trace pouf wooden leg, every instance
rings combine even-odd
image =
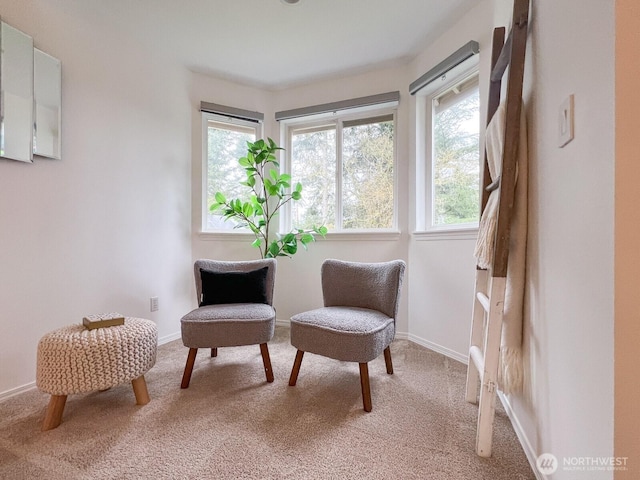
[[[62,417],[67,397],[66,395],[51,395],[44,421],[43,420],[42,431],[45,431],[53,429],[59,426],[62,421]]]
[[[150,402],[150,398],[148,392],[146,382],[143,375],[133,380],[132,379],[132,384],[136,400],[136,405],[145,405]]]

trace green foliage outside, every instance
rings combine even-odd
[[[341,184],[342,224],[337,225],[336,198],[336,126],[332,125],[296,132],[292,136],[292,174],[305,183],[306,198],[294,206],[292,214],[298,224],[307,227],[321,222],[331,228],[360,229],[391,228],[393,224],[394,199],[394,125],[392,120],[371,119],[372,122],[350,126],[345,125],[342,131],[342,180]]]
[[[435,117],[433,130],[434,134],[434,172],[433,177],[434,195],[434,225],[445,225],[477,222],[479,218],[479,137],[476,129],[470,128],[468,123],[476,119],[479,106],[479,97],[477,93],[439,112]]]
[[[343,128],[343,229],[370,228],[392,228],[394,207],[393,200],[393,186],[394,130],[392,121],[387,121]]]
[[[262,258],[294,255],[297,251],[299,242],[306,250],[308,244],[315,241],[315,234],[325,236],[328,230],[324,225],[307,228],[296,228],[284,235],[277,234],[272,238],[271,224],[283,206],[292,201],[299,201],[302,197],[302,184],[298,183],[291,190],[291,175],[279,172],[279,164],[276,159],[275,152],[282,149],[270,138],[266,142],[261,139],[254,142],[247,142],[247,153],[237,161],[246,173],[246,179],[240,182],[246,194],[245,199],[239,198],[228,199],[220,190],[213,195],[215,200],[210,206],[211,211],[221,211],[225,220],[233,220],[237,227],[247,227],[255,234],[255,239],[251,246],[259,248]]]

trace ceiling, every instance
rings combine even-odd
[[[131,39],[164,51],[193,71],[209,74],[254,86],[275,90],[325,78],[362,72],[404,63],[413,58],[460,17],[482,0],[300,0],[299,4],[289,5],[280,0],[84,0],[71,3],[95,21],[108,24]]]

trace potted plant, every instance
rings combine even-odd
[[[249,198],[247,202],[237,198],[228,200],[222,192],[215,192],[215,202],[209,206],[211,211],[221,210],[225,220],[234,219],[238,223],[236,228],[245,227],[249,228],[255,236],[252,246],[259,248],[262,258],[294,255],[297,251],[299,242],[306,250],[308,244],[315,241],[315,235],[325,236],[328,229],[324,226],[314,226],[308,229],[295,228],[283,235],[271,231],[271,222],[278,214],[282,206],[292,201],[299,201],[302,197],[302,186],[299,182],[291,190],[291,178],[289,174],[279,172],[279,164],[276,159],[275,152],[282,149],[269,137],[267,141],[260,139],[255,142],[247,142],[248,150],[246,156],[239,159],[239,164],[245,169],[247,177],[241,184],[249,188]]]

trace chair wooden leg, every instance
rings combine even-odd
[[[384,351],[384,355],[387,373],[389,374],[393,374],[393,367],[390,349],[389,345]]]
[[[218,352],[217,350],[219,349],[215,348],[211,348],[211,357],[217,357]]]
[[[198,348],[190,348],[185,368],[183,375],[181,386],[182,389],[185,389],[189,387],[190,380]]]
[[[264,368],[266,376],[267,382],[270,383],[274,381],[274,379],[270,357],[268,347],[266,343],[262,343],[260,346],[261,353],[263,361]]]
[[[304,351],[298,350],[297,351],[289,381],[289,386],[295,386],[296,384],[300,368],[304,353]]]
[[[145,405],[150,402],[150,398],[145,379],[143,375],[131,381],[137,405]]]
[[[363,400],[364,410],[371,413],[372,407],[369,378],[368,369],[368,363],[359,363],[362,394]]]
[[[51,396],[42,426],[41,430],[45,431],[53,429],[59,426],[62,421],[62,417],[67,397],[66,395],[51,395]]]

